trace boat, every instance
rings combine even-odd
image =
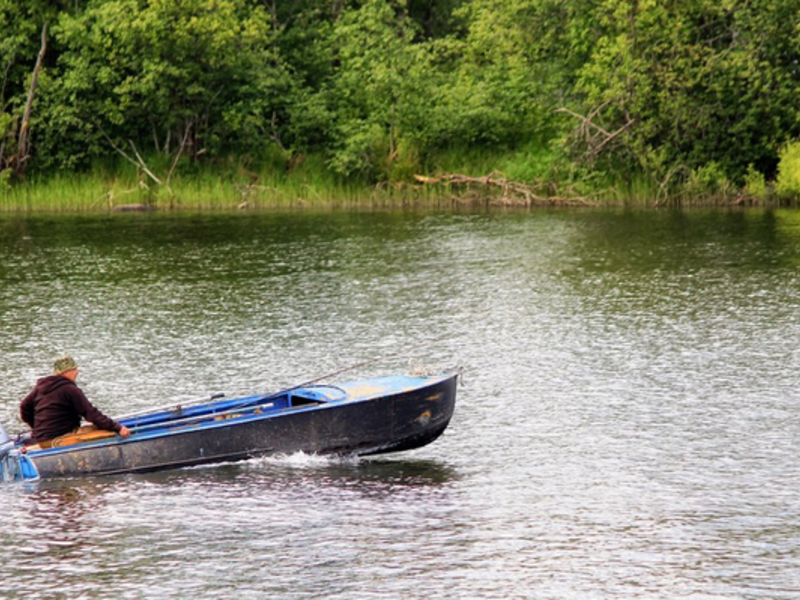
[[[197,404],[169,406],[115,418],[132,431],[126,440],[114,433],[86,426],[73,433],[42,443],[25,445],[21,439],[12,440],[0,425],[0,473],[5,481],[33,481],[41,479],[138,473],[206,464],[239,461],[268,455],[302,453],[321,455],[365,456],[416,449],[433,442],[445,431],[454,412],[458,374],[454,371],[431,375],[393,375],[328,384],[306,384],[275,393],[223,400],[219,394]]]

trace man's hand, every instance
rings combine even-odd
[[[130,430],[125,426],[122,426],[122,427],[118,433],[123,438],[128,438],[131,434]]]

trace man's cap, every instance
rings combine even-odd
[[[55,374],[61,374],[68,371],[79,368],[76,362],[71,356],[60,356],[54,360],[53,366],[53,370]]]

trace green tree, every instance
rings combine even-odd
[[[239,152],[260,151],[270,142],[271,107],[286,85],[286,76],[273,47],[269,16],[263,8],[245,0],[148,0],[90,0],[84,10],[74,15],[63,15],[54,31],[62,46],[58,76],[50,79],[46,125],[50,133],[44,166],[72,166],[108,153],[110,140],[122,147],[126,139],[151,153],[196,157],[235,149]]]
[[[560,45],[558,36],[564,25],[565,14],[559,3],[543,0],[477,0],[466,5],[457,13],[464,19],[466,34],[454,42],[458,58],[454,64],[454,75],[446,92],[451,126],[448,136],[457,144],[514,145],[532,138],[541,140],[551,136],[554,119],[552,111],[559,106],[568,74],[565,69],[567,56]]]
[[[425,47],[414,42],[417,32],[414,22],[408,18],[405,1],[367,0],[361,7],[347,9],[335,23],[331,33],[337,42],[335,48],[336,69],[328,92],[334,115],[331,132],[334,147],[330,163],[336,171],[346,174],[359,174],[371,180],[390,179],[392,170],[402,163],[415,162],[417,134],[424,123],[424,115],[430,92],[425,67],[428,63]]]
[[[582,17],[587,23],[593,49],[578,72],[572,111],[581,115],[579,147],[582,159],[623,175],[641,171],[665,185],[675,174],[687,177],[694,170],[712,162],[728,176],[741,181],[750,163],[774,173],[780,142],[797,134],[798,61],[797,26],[800,21],[800,1],[790,0],[741,2],[712,0],[602,0]]]

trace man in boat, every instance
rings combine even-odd
[[[91,404],[84,394],[75,383],[78,373],[78,365],[71,356],[61,356],[54,361],[53,374],[38,380],[34,388],[22,401],[20,407],[20,415],[23,421],[31,427],[33,441],[37,443],[53,439],[66,434],[75,432],[80,426],[83,417],[100,429],[115,432],[124,438],[130,437],[129,429],[107,416]]]

